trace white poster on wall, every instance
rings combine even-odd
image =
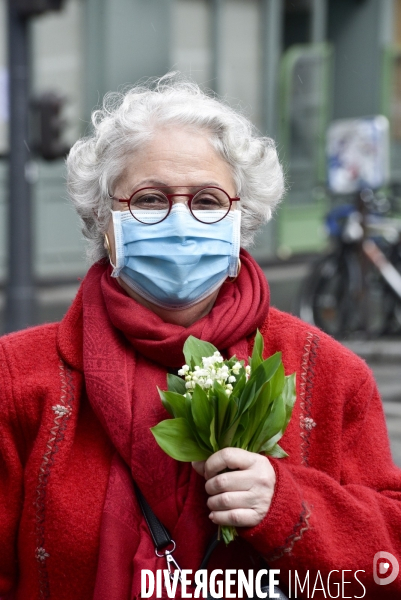
[[[334,121],[328,128],[327,141],[328,188],[334,193],[345,194],[356,192],[366,188],[377,189],[388,183],[389,171],[389,123],[386,117],[379,115],[375,116],[353,119],[346,119]]]

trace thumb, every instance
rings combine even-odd
[[[192,464],[193,467],[198,474],[203,477],[205,476],[205,462],[207,461],[193,461]]]

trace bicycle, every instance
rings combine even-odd
[[[339,340],[355,336],[375,337],[401,333],[401,220],[385,216],[391,206],[387,199],[374,193],[370,190],[364,190],[356,195],[354,204],[332,208],[326,219],[326,223],[332,243],[332,248],[314,263],[309,274],[301,286],[297,302],[296,312],[304,320],[317,326]]]

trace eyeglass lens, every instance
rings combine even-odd
[[[204,223],[215,223],[219,221],[227,215],[230,209],[231,205],[229,197],[224,191],[218,188],[206,188],[199,191],[188,203],[191,212],[196,219]],[[149,189],[139,191],[132,196],[129,208],[132,215],[139,221],[148,224],[154,224],[163,220],[167,215],[170,209],[170,203],[167,197],[160,189]]]

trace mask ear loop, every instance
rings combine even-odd
[[[111,247],[109,237],[107,233],[105,233],[104,236],[105,248],[107,252],[110,263],[114,270],[116,268],[112,261],[111,256]]]
[[[238,262],[237,275],[233,277],[227,277],[226,282],[228,283],[232,283],[236,281],[239,275],[241,270],[241,266],[242,266],[240,258],[238,258]]]

